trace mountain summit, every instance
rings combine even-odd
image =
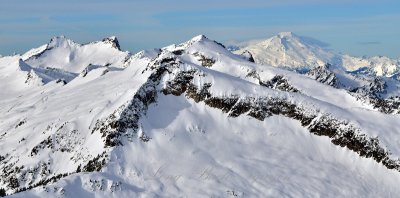
[[[264,40],[258,41],[254,41],[239,45],[240,46],[234,48],[236,54],[251,54],[256,63],[293,69],[304,69],[308,70],[315,67],[323,66],[327,64],[342,68],[347,71],[353,72],[357,72],[361,71],[369,73],[371,75],[391,77],[396,76],[400,73],[400,64],[398,60],[393,60],[387,57],[381,57],[377,56],[373,57],[355,57],[348,55],[343,55],[326,49],[326,44],[320,41],[311,38],[299,36],[291,32],[283,32]]]
[[[113,45],[111,46],[117,49],[117,50],[121,50],[119,42],[116,36],[110,36],[112,37],[104,38],[102,41],[102,42],[107,43]]]
[[[53,68],[75,73],[79,73],[89,65],[97,65],[101,66],[110,65],[122,65],[124,60],[130,53],[121,51],[117,37],[112,37],[106,38],[101,41],[84,44],[79,44],[63,36],[62,36],[52,38],[48,44],[37,49],[31,50],[27,53],[23,55],[23,58],[26,63],[35,67],[46,68]]]
[[[228,51],[223,45],[204,36],[198,36],[183,43],[137,53],[122,52],[108,43],[101,41],[83,45],[60,38],[53,40],[54,45],[45,45],[26,54],[0,58],[0,178],[0,196],[7,194],[13,197],[258,197],[279,197],[283,196],[304,197],[311,195],[322,197],[333,195],[340,197],[366,197],[372,195],[387,197],[400,194],[397,181],[400,181],[399,113],[400,105],[398,83],[386,79],[376,78],[366,83],[330,73],[330,66],[318,67],[307,75],[267,65],[256,64]],[[294,35],[283,35],[265,42],[278,43],[287,51],[302,45]],[[344,89],[334,81],[343,78],[352,83],[352,89]]]
[[[251,53],[256,63],[275,66],[281,67],[298,68],[306,68],[320,66],[324,65],[334,59],[335,55],[315,43],[309,42],[305,39],[291,32],[282,32],[277,35],[265,40],[243,46],[238,50],[234,52],[240,54],[246,51]]]

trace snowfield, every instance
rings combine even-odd
[[[245,53],[248,57],[250,53],[256,63],[261,64],[300,70],[308,69],[311,67],[322,66],[328,63],[342,67],[348,71],[353,71],[357,72],[362,71],[370,74],[371,75],[391,77],[398,75],[400,72],[400,62],[397,60],[382,56],[366,57],[353,57],[353,56],[336,53],[326,48],[326,44],[322,42],[306,37],[299,36],[291,32],[282,32],[277,35],[265,40],[245,42],[236,44],[230,48],[235,49],[234,53],[239,54]]]
[[[234,55],[221,44],[201,35],[184,43],[132,54],[121,51],[118,40],[114,37],[83,45],[63,37],[55,37],[49,43],[22,55],[0,57],[0,188],[13,197],[397,197],[400,193],[397,183],[400,179],[400,156],[399,97],[399,82],[391,77],[374,78],[370,74],[351,73],[343,69],[342,65],[325,66],[335,55],[323,51],[316,47],[306,52],[301,51],[288,55],[301,61],[289,61],[278,54],[269,54],[274,60],[266,65],[257,64],[257,54],[249,50],[256,63],[249,61],[249,55]],[[304,74],[276,67],[292,62],[297,67],[318,68],[312,73]],[[301,42],[290,42],[295,38],[288,38],[285,44],[291,48],[309,48]],[[266,44],[279,48],[278,40],[271,39]],[[292,37],[292,33],[281,33],[277,38]],[[274,66],[274,61],[285,61]]]

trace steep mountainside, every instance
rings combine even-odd
[[[0,82],[4,89],[0,94],[0,176],[0,188],[13,197],[172,197],[180,196],[197,197],[261,197],[270,196],[313,197],[340,196],[353,197],[393,197],[400,193],[397,183],[400,179],[400,135],[398,111],[383,113],[361,99],[363,93],[377,94],[381,97],[395,96],[398,90],[392,82],[387,83],[386,93],[382,93],[383,84],[379,80],[367,86],[339,72],[332,76],[329,67],[322,65],[319,69],[304,75],[270,66],[256,64],[230,52],[221,44],[200,35],[184,43],[159,49],[143,51],[131,56],[128,52],[121,52],[115,42],[100,42],[84,45],[77,44],[67,39],[33,50],[26,55],[0,58]],[[53,75],[45,81],[41,71],[50,68],[63,72],[63,76]],[[349,85],[360,88],[352,92],[342,88]],[[343,84],[335,83],[334,78],[349,80]],[[81,48],[92,49],[91,54]],[[32,78],[32,71],[37,75]]]
[[[322,83],[338,88],[346,90],[361,101],[384,113],[398,113],[400,106],[399,90],[400,84],[399,78],[400,74],[400,65],[398,61],[385,57],[365,57],[361,58],[338,54],[324,48],[324,44],[309,38],[299,36],[290,32],[284,32],[263,41],[252,42],[236,47],[234,53],[241,55],[245,60],[253,60],[257,63],[263,65],[271,65],[277,67],[284,68],[302,73]],[[381,84],[381,89],[374,88],[377,84]]]

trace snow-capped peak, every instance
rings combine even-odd
[[[106,38],[101,41],[93,42],[86,44],[79,44],[70,39],[69,39],[64,36],[59,36],[52,38],[48,44],[42,47],[35,49],[23,56],[23,59],[30,65],[34,67],[49,68],[55,68],[74,73],[79,73],[90,64],[102,66],[111,65],[118,67],[122,67],[125,59],[129,55],[129,52],[122,52],[117,38],[114,36]]]
[[[179,44],[174,44],[163,48],[161,49],[173,52],[185,50],[191,53],[193,53],[201,51],[222,51],[225,53],[226,50],[224,45],[208,38],[204,35],[198,35],[187,41],[183,43]]]
[[[192,38],[186,42],[183,43],[177,46],[184,46],[182,47],[187,48],[193,45],[198,44],[211,43],[215,43],[215,41],[211,40],[204,35],[202,34],[199,35]]]
[[[196,36],[189,40],[192,42],[198,42],[206,40],[209,40],[206,36],[201,34],[201,35]]]
[[[369,57],[356,57],[344,54],[336,53],[330,50],[326,49],[327,44],[314,39],[297,35],[292,32],[281,32],[276,35],[267,39],[260,41],[249,42],[240,46],[233,46],[234,53],[241,54],[247,52],[252,55],[256,63],[266,65],[296,69],[302,68],[309,69],[322,66],[328,63],[332,65],[350,72],[366,71],[372,75],[381,76],[392,77],[400,73],[399,61],[397,60],[386,57],[379,56]]]
[[[322,66],[329,62],[330,63],[334,59],[334,54],[324,48],[316,43],[310,42],[295,34],[291,32],[281,32],[275,36],[259,42],[249,44],[244,46],[235,52],[236,53],[241,54],[247,51],[251,53],[256,63],[268,65],[281,67],[298,68],[308,68],[318,66]]]
[[[280,34],[279,32],[277,36],[281,38],[287,37],[291,37],[298,36],[296,35],[292,32],[280,32]]]
[[[50,41],[47,46],[47,49],[55,48],[56,47],[60,47],[65,48],[70,47],[78,44],[75,43],[75,42],[67,38],[63,35],[60,36],[54,37],[53,37]]]
[[[102,41],[102,42],[107,44],[111,44],[112,46],[113,47],[121,51],[119,42],[116,36],[110,36],[112,37],[104,38]]]

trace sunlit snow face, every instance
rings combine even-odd
[[[370,101],[386,102],[386,95],[376,100],[373,90],[399,96],[396,82],[381,78],[360,78],[337,67],[327,65],[314,68],[307,73],[301,74],[294,71],[251,62],[244,56],[232,54],[220,44],[202,35],[183,43],[156,50],[142,51],[135,55],[120,51],[110,45],[99,42],[82,45],[70,42],[58,42],[50,48],[39,48],[29,52],[25,60],[19,56],[0,58],[0,147],[0,167],[12,171],[1,174],[0,181],[7,184],[7,193],[13,193],[20,187],[41,186],[15,195],[25,197],[29,195],[43,197],[54,196],[93,197],[116,196],[122,197],[191,195],[242,196],[305,196],[312,194],[323,196],[333,194],[346,197],[378,194],[386,197],[398,193],[397,183],[399,176],[395,170],[389,170],[386,162],[392,162],[400,152],[397,144],[399,140],[398,117],[373,106]],[[43,84],[25,83],[30,73]],[[42,183],[56,174],[56,183]],[[60,83],[67,74],[75,75],[71,80]],[[333,78],[345,86],[329,84]],[[384,156],[385,163],[378,163],[377,156]],[[372,151],[371,157],[366,158],[364,154]],[[284,50],[293,49],[294,44]]]

